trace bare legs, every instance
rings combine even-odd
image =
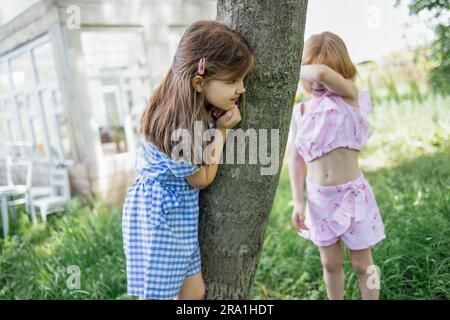
[[[321,259],[323,270],[324,279],[327,286],[327,292],[329,300],[343,300],[344,286],[343,258],[340,241],[339,240],[338,242],[332,245],[325,247],[319,247]]]
[[[358,274],[359,285],[361,293],[362,299],[367,300],[379,300],[379,294],[380,276],[378,270],[374,265],[370,248],[367,249],[359,250],[350,250],[350,258],[354,271]]]
[[[340,241],[327,247],[319,247],[320,255],[323,268],[324,279],[327,286],[327,292],[329,300],[343,300],[344,288],[343,256],[341,248]],[[367,300],[377,300],[379,297],[379,290],[380,276],[377,269],[374,265],[370,248],[366,249],[360,250],[350,250],[350,258],[353,269],[357,273],[362,299]]]

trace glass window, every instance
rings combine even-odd
[[[14,51],[10,57],[4,57],[0,62],[0,100],[2,104],[0,114],[1,126],[0,130],[1,136],[6,137],[12,141],[26,140],[35,144],[34,156],[38,158],[50,159],[71,157],[71,146],[70,133],[66,114],[62,106],[60,90],[56,89],[58,85],[51,43],[41,41],[39,46],[30,44],[18,49],[22,53],[16,56]],[[40,88],[32,88],[35,84],[35,78]],[[32,69],[32,57],[35,64],[35,70]],[[10,76],[14,87],[10,88]],[[8,63],[11,74],[7,74]],[[37,94],[33,89],[40,89]]]
[[[64,116],[58,116],[58,123],[60,130],[61,138],[62,140],[63,150],[65,158],[71,158],[72,156],[71,151],[72,153],[71,146],[70,133],[70,129],[67,120],[68,119]]]
[[[25,90],[30,88],[33,84],[32,79],[32,69],[28,53],[26,52],[10,60],[11,66],[12,78],[15,90]]]
[[[53,158],[58,158],[59,154],[59,129],[55,113],[55,107],[53,98],[51,92],[48,90],[46,90],[41,93],[41,97],[43,105],[45,117],[46,126],[48,131],[49,137],[51,156]]]
[[[49,136],[51,153],[51,158],[57,158],[61,156],[65,158],[71,158],[71,153],[70,130],[67,120],[67,117],[62,108],[60,99],[61,99],[59,90],[53,92],[46,90],[41,93],[45,116],[45,120]]]
[[[0,95],[6,93],[10,90],[9,85],[8,75],[6,69],[6,65],[4,61],[1,61],[0,64]]]
[[[36,68],[38,81],[41,84],[50,84],[57,81],[57,77],[56,72],[51,44],[48,42],[44,44],[34,49],[33,48],[33,53],[35,61]]]
[[[17,122],[15,120],[16,117],[14,113],[15,112],[12,104],[10,99],[6,99],[5,101],[4,99],[4,108],[6,115],[6,124],[8,133],[8,137],[10,141],[19,141],[20,139],[19,131],[17,126]]]
[[[46,155],[45,150],[45,144],[44,125],[41,121],[39,114],[39,107],[37,98],[34,94],[28,96],[28,104],[30,116],[30,130],[34,137],[34,142],[36,145],[35,156],[38,158],[45,158]]]
[[[57,91],[53,91],[53,98],[55,107],[54,111],[56,116],[57,125],[59,129],[60,137],[62,141],[62,145],[63,151],[65,158],[71,158],[71,151],[70,128],[68,122],[67,115],[64,110],[61,99],[61,94],[60,90],[55,90]]]
[[[6,139],[8,139],[7,124],[7,115],[4,102],[3,100],[0,100],[0,144],[3,144]]]
[[[23,95],[17,95],[16,98],[17,105],[19,112],[19,119],[21,128],[23,133],[23,137],[24,141],[30,142],[31,144],[32,140],[29,123],[29,114],[26,97]]]

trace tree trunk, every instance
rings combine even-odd
[[[246,81],[246,101],[239,106],[242,117],[241,123],[234,129],[241,128],[245,131],[254,128],[259,134],[261,129],[267,129],[268,152],[264,154],[270,154],[271,139],[279,135],[279,148],[275,151],[279,167],[273,175],[261,175],[260,169],[269,165],[262,165],[259,158],[256,164],[249,164],[247,156],[245,164],[220,164],[216,179],[209,187],[200,193],[200,226],[199,235],[202,254],[202,269],[207,290],[206,299],[249,299],[251,295],[251,288],[262,248],[265,233],[278,182],[288,134],[295,94],[299,78],[307,4],[307,0],[256,1],[238,0],[218,0],[217,20],[223,22],[244,35],[256,53],[256,65]],[[245,139],[245,155],[249,154],[249,142]],[[224,163],[227,158],[226,145],[223,157]],[[275,132],[271,134],[271,129],[279,129],[279,134]],[[229,135],[226,144],[230,143]]]

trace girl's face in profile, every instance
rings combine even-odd
[[[236,106],[239,98],[245,91],[243,80],[245,78],[243,77],[231,80],[211,80],[206,82],[203,88],[204,95],[207,101],[214,106],[223,110],[229,110]]]

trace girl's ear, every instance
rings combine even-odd
[[[196,91],[200,93],[203,92],[203,87],[205,82],[203,77],[196,75],[192,80],[192,86],[194,89]]]

